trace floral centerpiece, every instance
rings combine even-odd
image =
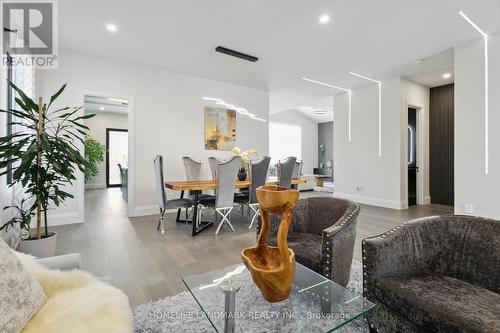
[[[255,156],[258,155],[256,151],[257,150],[251,149],[241,152],[243,151],[238,147],[234,147],[232,150],[232,155],[241,157],[242,163],[238,173],[238,179],[242,181],[247,179],[247,175],[248,163],[251,156]]]

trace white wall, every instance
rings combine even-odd
[[[106,128],[124,129],[128,129],[128,118],[127,114],[98,112],[88,112],[93,113],[97,115],[85,121],[85,125],[89,127],[89,136],[105,146],[106,144]],[[106,188],[106,154],[104,157],[104,161],[99,164],[99,174],[94,177],[88,182],[85,184],[85,188],[91,189],[102,188]]]
[[[407,125],[408,121],[407,116],[407,111],[409,106],[418,108],[417,123],[417,163],[419,167],[419,171],[417,174],[417,204],[430,204],[429,167],[429,108],[430,92],[429,88],[423,86],[405,79],[401,79],[401,129],[402,140],[401,149],[401,196],[405,202],[406,208],[408,203],[407,176],[408,178],[407,167]]]
[[[269,151],[272,159],[272,163],[277,163],[278,160],[283,159],[289,156],[294,156],[303,161],[303,165],[302,172],[306,174],[313,174],[313,168],[318,167],[318,124],[314,121],[303,115],[299,112],[295,110],[290,110],[271,114],[270,116],[269,135]]]
[[[402,143],[401,124],[402,123],[400,77],[382,82],[382,156],[378,157],[378,92],[377,85],[371,84],[352,90],[352,141],[348,143],[348,99],[347,94],[335,95],[334,104],[335,119],[334,124],[334,170],[335,196],[343,197],[363,203],[398,209],[404,208],[404,199],[401,195],[401,164],[402,158],[401,147]]]
[[[135,157],[129,156],[129,175],[133,174],[133,180],[129,181],[129,214],[135,216],[156,213],[157,207],[152,162],[156,154],[163,154],[165,179],[185,179],[181,157],[186,155],[205,160],[210,156],[228,157],[230,152],[204,150],[204,106],[207,102],[202,100],[203,96],[217,97],[235,105],[243,107],[261,118],[268,119],[269,97],[267,92],[206,79],[195,77],[153,67],[65,51],[61,51],[59,59],[59,69],[53,70],[37,71],[37,93],[49,97],[61,84],[68,82],[68,87],[58,105],[83,105],[83,94],[88,91],[117,96],[130,97],[133,104],[129,116],[129,136],[132,142],[128,149],[135,151]],[[237,115],[237,145],[244,149],[255,148],[261,156],[268,154],[268,122],[255,121],[245,116]],[[69,200],[65,206],[54,212],[66,218],[53,217],[51,223],[66,223],[83,222],[83,178],[81,175],[73,190],[76,194],[76,200]],[[206,162],[205,173],[207,179],[210,174]],[[178,194],[168,193],[172,198]]]
[[[489,173],[485,174],[484,134],[485,130],[484,115],[484,60],[483,43],[481,39],[455,47],[455,160],[455,214],[465,214],[464,205],[469,204],[474,205],[472,214],[500,219],[500,130],[500,93],[500,34],[489,36],[489,76],[490,94],[489,103],[490,107],[489,118]]]

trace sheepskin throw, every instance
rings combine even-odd
[[[39,283],[33,278],[7,244],[0,238],[0,331],[8,333],[16,333],[20,331],[46,302],[47,298]]]
[[[132,333],[133,327],[132,314],[127,296],[121,291],[99,280],[86,272],[78,270],[68,271],[51,270],[41,266],[32,257],[17,253],[23,265],[41,285],[48,298],[46,303],[27,324],[22,333]]]

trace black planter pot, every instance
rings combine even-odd
[[[238,180],[242,181],[246,180],[247,176],[247,173],[245,169],[241,169],[241,171],[240,169],[237,176],[238,178]]]

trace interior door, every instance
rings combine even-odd
[[[128,168],[128,129],[118,129],[106,128],[106,183],[107,187],[120,187],[122,183],[121,174],[119,165],[123,168]]]
[[[418,171],[417,156],[417,110],[413,108],[408,108],[408,127],[407,125],[408,133],[408,206],[412,206],[417,204],[417,175]]]

